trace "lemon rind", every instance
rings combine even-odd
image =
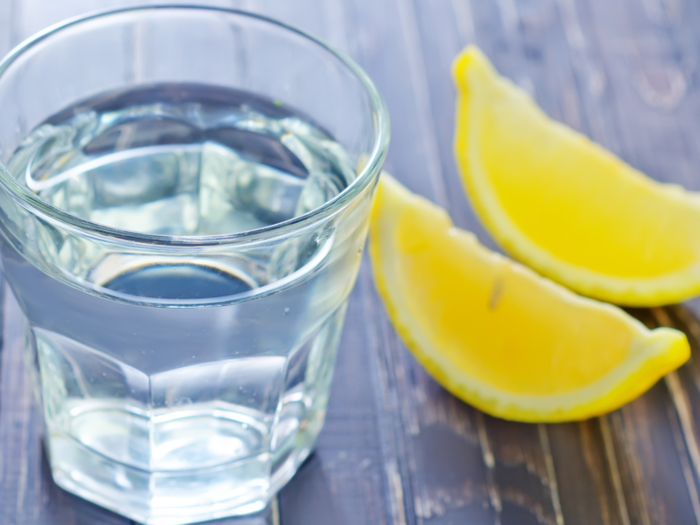
[[[395,249],[383,250],[381,246],[392,246],[392,236],[385,231],[394,229],[377,212],[373,212],[369,250],[376,284],[395,329],[422,366],[444,387],[456,396],[485,412],[501,418],[526,422],[556,422],[586,419],[614,410],[643,393],[666,374],[682,365],[690,357],[690,348],[684,334],[672,329],[658,328],[652,331],[614,306],[576,295],[557,284],[541,277],[526,267],[511,262],[517,270],[528,274],[543,286],[555,289],[562,300],[603,309],[623,320],[635,332],[629,358],[586,387],[553,395],[531,395],[508,392],[490,385],[471,376],[438,350],[436,345],[398,305],[406,304],[402,292],[406,287],[395,280],[398,276],[396,255],[400,252]],[[385,176],[387,184],[400,186]],[[412,198],[418,198],[405,191]]]
[[[606,275],[559,259],[532,241],[510,218],[503,209],[476,152],[478,141],[469,138],[478,136],[479,112],[470,112],[470,99],[479,94],[477,89],[467,97],[458,88],[454,149],[454,153],[460,168],[461,178],[476,212],[488,230],[503,248],[519,260],[536,269],[544,275],[583,295],[597,299],[627,306],[647,307],[682,302],[700,293],[700,252],[697,257],[697,262],[679,271],[668,273],[661,277],[633,278]],[[492,68],[477,48],[467,48],[455,61],[453,75],[457,84],[463,83],[466,75],[467,63],[475,59],[480,62],[476,67]],[[663,190],[671,186],[656,183],[667,198],[678,200],[679,205],[697,207],[700,218],[700,205],[697,196],[676,187],[673,192]],[[487,69],[487,74],[496,76],[494,81],[509,84],[509,89],[520,89],[506,79]],[[551,120],[552,126],[561,126],[562,132],[580,134]],[[467,119],[467,125],[459,124],[462,119]]]

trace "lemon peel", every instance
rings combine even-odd
[[[372,213],[369,250],[376,284],[394,326],[415,357],[438,382],[461,399],[492,415],[517,421],[548,422],[583,419],[613,410],[641,394],[663,376],[687,360],[691,351],[683,333],[665,327],[650,330],[615,306],[579,296],[523,266],[483,247],[471,233],[455,228],[445,211],[411,192],[385,173],[380,180]]]
[[[672,184],[661,184],[645,176],[581,134],[549,118],[524,91],[497,73],[484,55],[476,47],[469,47],[457,57],[452,68],[457,95],[454,150],[463,183],[477,214],[489,232],[506,251],[538,272],[581,294],[619,304],[633,306],[657,306],[681,301],[700,293],[700,204],[699,196]]]

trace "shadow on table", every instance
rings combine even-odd
[[[303,464],[289,483],[278,495],[279,513],[283,524],[298,525],[324,524],[333,525],[353,525],[352,516],[358,513],[358,509],[346,509],[348,501],[342,494],[334,493],[329,479],[325,472],[321,453],[314,453]]]

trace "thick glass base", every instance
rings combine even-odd
[[[176,525],[249,514],[263,510],[278,491],[288,482],[311,452],[315,438],[307,434],[297,446],[273,461],[263,455],[213,467],[183,472],[148,472],[114,462],[71,439],[52,437],[50,455],[54,481],[62,488],[94,503],[141,523],[152,525]]]

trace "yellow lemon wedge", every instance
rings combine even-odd
[[[655,182],[577,132],[550,119],[523,90],[499,75],[479,49],[470,46],[454,61],[453,74],[457,92],[455,154],[464,185],[478,215],[488,230],[505,250],[540,273],[582,294],[602,300],[630,306],[655,306],[684,300],[700,292],[700,197],[677,186]]]
[[[445,211],[411,192],[385,173],[380,181],[372,213],[370,236],[370,253],[376,284],[394,326],[416,358],[438,382],[461,399],[492,415],[517,421],[546,422],[582,419],[610,411],[635,398],[690,357],[689,343],[681,332],[663,327],[651,331],[617,307],[580,296],[479,244],[473,234],[454,227]]]

